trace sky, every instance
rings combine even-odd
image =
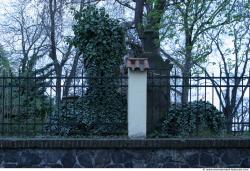
[[[4,14],[6,11],[7,10],[11,9],[9,7],[10,3],[13,3],[13,0],[0,0],[0,12],[1,16],[0,14],[0,20],[2,20],[4,16]]]
[[[0,25],[3,24],[4,18],[6,15],[7,11],[11,11],[10,4],[13,3],[14,0],[0,0]],[[3,40],[3,38],[1,34],[0,35],[0,42],[4,41]]]

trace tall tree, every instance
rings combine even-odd
[[[162,58],[160,54],[160,34],[161,24],[164,14],[168,7],[174,4],[182,3],[181,2],[181,0],[136,0],[132,2],[131,1],[123,0],[114,0],[123,6],[133,11],[134,14],[133,21],[130,22],[130,26],[132,26],[128,29],[135,28],[137,36],[141,41],[141,46],[144,51],[152,54],[147,56],[149,59],[151,67],[156,69],[158,68],[162,68],[167,67],[167,65]],[[147,34],[149,33],[150,35]]]
[[[229,26],[223,27],[219,30],[218,35],[219,35],[216,39],[212,39],[217,51],[218,64],[220,69],[220,74],[223,78],[220,80],[214,79],[208,71],[203,67],[199,64],[195,64],[198,66],[206,73],[210,79],[215,89],[224,114],[229,124],[227,126],[227,131],[231,133],[232,127],[231,123],[235,117],[241,117],[242,113],[239,109],[243,105],[245,96],[250,84],[249,73],[249,64],[250,60],[249,56],[250,52],[250,22],[249,17],[247,18],[243,17],[242,21],[231,24]],[[232,42],[232,46],[229,45],[225,43],[231,40]],[[226,87],[222,87],[219,85],[226,85]],[[243,11],[247,10],[244,7]],[[244,122],[244,120],[241,121]]]
[[[205,62],[207,57],[212,51],[211,41],[209,42],[207,38],[207,34],[215,30],[221,26],[231,23],[234,19],[231,14],[237,0],[224,0],[220,1],[208,0],[186,0],[181,3],[170,6],[164,15],[164,21],[162,24],[162,41],[167,43],[162,44],[171,48],[166,48],[168,53],[162,49],[162,53],[174,63],[181,71],[182,77],[182,87],[181,100],[183,104],[188,103],[189,91],[189,77],[193,68],[195,63]]]
[[[66,63],[69,61],[70,57],[73,57],[73,62],[70,74],[68,75],[70,76],[74,75],[76,69],[80,54],[76,49],[74,49],[72,44],[68,43],[67,44],[66,38],[71,35],[69,35],[66,31],[68,26],[67,25],[64,20],[65,18],[65,13],[67,13],[68,5],[67,7],[68,2],[67,1],[49,0],[49,1],[48,5],[46,1],[41,1],[46,5],[48,13],[47,17],[50,19],[42,24],[47,28],[47,33],[49,37],[50,43],[50,48],[49,57],[52,61],[56,77],[55,83],[56,85],[56,103],[58,111],[60,109],[60,105],[62,93],[62,79],[63,69]],[[66,81],[65,82],[66,87],[63,93],[66,95],[69,93],[69,88],[71,84],[72,79],[70,79]]]
[[[141,0],[135,0],[134,8],[129,1],[118,1],[119,3],[134,11],[134,16],[132,24],[135,29],[137,34],[134,34],[139,38],[140,42],[139,46],[133,42],[129,42],[129,45],[131,45],[137,49],[141,46],[141,54],[135,57],[140,57],[140,56],[148,58],[150,67],[154,69],[150,74],[151,76],[155,74],[162,74],[166,76],[169,76],[172,66],[167,59],[165,62],[160,53],[160,44],[161,42],[160,37],[161,23],[165,12],[169,6],[181,2],[177,0],[147,0],[149,1]],[[153,85],[149,85],[147,96],[148,102],[147,108],[148,112],[148,118],[150,121],[148,124],[149,130],[147,131],[152,131],[158,125],[160,120],[164,115],[165,111],[169,109],[170,103],[170,86],[169,79],[161,79],[160,81],[156,80],[153,80]],[[156,87],[158,85],[165,85],[165,87]],[[161,109],[157,111],[155,109]]]
[[[48,51],[48,37],[45,33],[45,29],[42,24],[44,14],[43,7],[40,11],[39,6],[38,6],[32,2],[27,0],[21,0],[12,6],[14,12],[6,14],[6,21],[2,23],[3,32],[6,36],[5,37],[5,45],[12,51],[12,55],[14,58],[18,58],[19,63],[17,68],[21,71],[21,74],[34,72],[36,66],[39,60],[43,58],[47,55]],[[43,71],[51,67],[51,63],[47,65],[44,63],[43,67],[38,70]],[[32,16],[30,14],[30,10],[36,9]],[[40,15],[38,11],[42,12]]]

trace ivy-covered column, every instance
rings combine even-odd
[[[123,61],[123,57],[126,53],[125,38],[125,31],[118,19],[117,20],[110,17],[104,8],[98,8],[95,6],[89,6],[79,11],[75,11],[74,16],[75,22],[73,29],[75,35],[73,39],[69,41],[83,54],[80,58],[83,58],[85,72],[84,74],[88,79],[84,80],[87,87],[81,101],[81,110],[84,111],[80,116],[80,124],[85,125],[80,127],[86,128],[85,132],[91,132],[95,134],[105,135],[116,134],[122,134],[126,128],[126,105],[123,105],[127,98],[119,91],[120,85],[120,66]]]

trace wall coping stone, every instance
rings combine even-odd
[[[250,148],[250,138],[213,138],[181,139],[177,138],[159,139],[98,139],[55,139],[57,138],[51,139],[39,139],[35,138],[25,139],[14,138],[10,139],[0,139],[0,149],[22,149],[26,148],[33,149],[117,149],[115,148],[122,149],[176,149],[199,148]]]

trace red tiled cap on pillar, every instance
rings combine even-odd
[[[129,68],[134,71],[136,70],[143,71],[148,70],[149,68],[148,58],[128,58],[127,60],[126,67]]]

